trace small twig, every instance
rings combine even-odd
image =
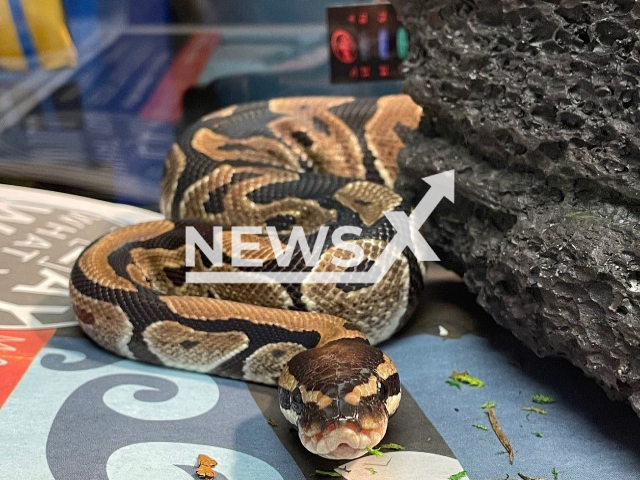
[[[518,473],[518,476],[523,480],[547,480],[546,478],[532,477],[526,475],[521,473]]]
[[[508,439],[502,429],[495,414],[494,408],[490,408],[486,410],[486,411],[492,428],[497,437],[509,455],[510,464],[513,464],[514,458],[514,452],[509,440]]]
[[[384,467],[388,466],[392,458],[389,458],[387,462],[385,464],[369,463],[363,463],[363,465],[368,465],[375,466]]]

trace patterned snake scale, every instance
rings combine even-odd
[[[356,99],[349,97],[293,97],[229,107],[204,117],[186,131],[172,147],[166,162],[160,202],[166,220],[121,227],[99,238],[82,253],[72,271],[70,283],[71,302],[80,326],[98,345],[121,356],[156,364],[279,386],[280,407],[286,418],[298,428],[300,439],[308,450],[328,458],[356,458],[380,441],[400,400],[400,382],[396,368],[388,356],[372,346],[392,336],[412,314],[423,283],[424,268],[407,248],[380,282],[373,284],[279,284],[210,284],[186,283],[187,271],[228,272],[245,270],[278,271],[366,271],[396,233],[383,213],[390,210],[410,211],[409,202],[392,189],[398,172],[396,158],[404,147],[404,137],[418,126],[422,111],[404,94],[372,99]],[[299,248],[293,250],[291,266],[279,267],[267,235],[243,235],[243,242],[258,242],[259,250],[243,250],[243,258],[262,259],[262,267],[233,267],[231,226],[275,226],[285,249],[293,226],[301,226],[311,247],[321,226],[330,228],[317,265],[307,266]],[[224,264],[216,266],[197,250],[194,267],[186,267],[185,228],[193,225],[210,246],[213,241],[212,225],[223,226],[222,245]],[[343,237],[363,248],[364,260],[356,267],[338,267],[331,261],[336,255],[346,260],[352,253],[331,244],[331,232],[343,225],[362,227],[361,236]]]

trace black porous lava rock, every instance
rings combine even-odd
[[[640,3],[630,0],[396,0],[396,7],[402,13],[412,41],[407,61],[405,90],[425,109],[420,132],[405,139],[400,184],[407,188],[417,186],[414,179],[454,168],[456,172],[456,205],[443,201],[430,218],[423,232],[445,266],[459,273],[485,310],[539,355],[565,357],[598,381],[614,399],[627,400],[640,415]]]

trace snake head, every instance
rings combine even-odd
[[[397,409],[401,395],[399,378],[396,367],[388,356],[362,339],[341,339],[300,353],[292,358],[282,372],[279,382],[279,395],[280,407],[285,417],[297,427],[301,443],[311,452],[330,459],[350,459],[362,456],[371,448],[378,444],[385,435],[389,418]]]

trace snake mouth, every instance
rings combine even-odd
[[[386,422],[377,426],[373,429],[364,429],[352,422],[341,422],[332,424],[323,431],[315,434],[309,435],[301,429],[299,431],[299,436],[302,443],[307,450],[322,457],[330,459],[352,459],[360,457],[367,453],[367,448],[372,448],[380,442],[386,432],[387,424]]]

